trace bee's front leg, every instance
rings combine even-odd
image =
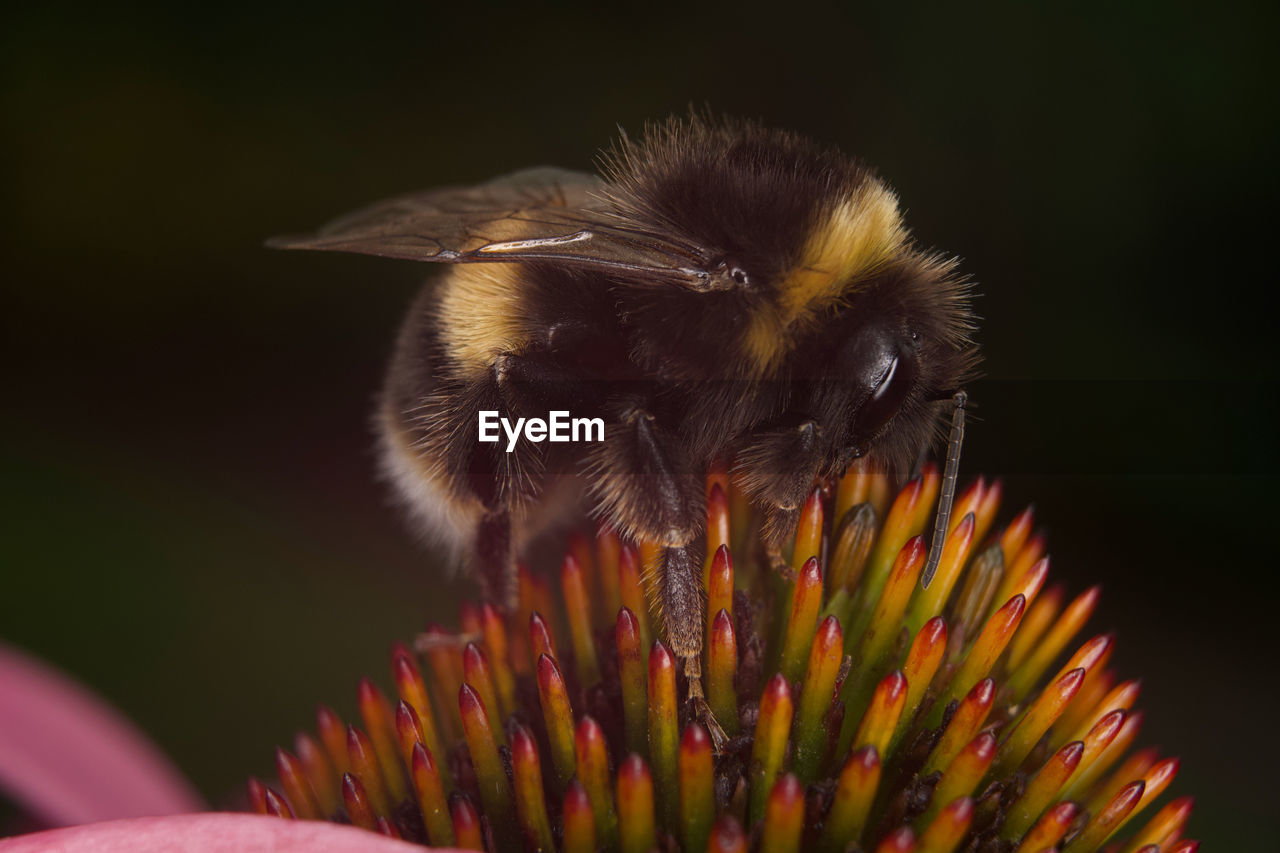
[[[772,567],[788,580],[795,574],[782,555],[783,546],[794,534],[801,510],[825,461],[826,453],[822,439],[822,430],[815,421],[807,420],[795,426],[760,430],[750,436],[738,454],[734,470],[735,478],[755,504],[764,511],[762,538],[766,555]]]

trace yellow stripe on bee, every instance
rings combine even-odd
[[[786,333],[795,324],[836,303],[854,289],[858,283],[877,271],[899,251],[906,239],[895,195],[881,182],[869,178],[851,195],[830,209],[807,241],[798,262],[779,284],[779,303],[757,314],[746,335],[746,351],[761,374],[766,374],[784,354],[788,345]]]
[[[795,270],[784,281],[780,289],[785,319],[790,322],[806,312],[834,302],[862,278],[878,269],[899,249],[905,238],[895,195],[878,181],[869,180],[862,185],[854,195],[835,206],[808,241]]]
[[[515,280],[523,268],[518,264],[493,263],[460,265],[449,270],[447,280],[442,283],[442,297],[440,303],[440,327],[450,355],[472,371],[486,371],[492,367],[495,357],[502,353],[519,351],[529,339],[529,333],[522,322],[525,312],[520,303],[521,288]]]

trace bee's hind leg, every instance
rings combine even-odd
[[[510,512],[504,507],[489,509],[481,519],[476,529],[474,549],[475,575],[481,581],[483,597],[505,610],[510,610],[516,605],[518,593],[518,580],[512,544]]]

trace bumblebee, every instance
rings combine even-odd
[[[769,558],[776,563],[813,483],[841,474],[854,459],[868,455],[890,470],[908,470],[951,420],[949,447],[926,582],[936,565],[949,516],[963,427],[964,384],[976,364],[970,287],[952,260],[917,247],[903,223],[894,192],[860,162],[789,133],[747,123],[696,116],[653,126],[640,139],[623,138],[602,157],[600,176],[546,168],[519,172],[476,187],[435,190],[385,201],[331,223],[313,235],[273,240],[274,247],[352,252],[452,265],[414,302],[396,344],[378,415],[385,472],[423,527],[467,555],[491,600],[513,601],[516,554],[560,512],[582,505],[629,538],[660,543],[659,602],[673,651],[682,659],[692,698],[699,698],[704,597],[696,548],[705,515],[704,477],[710,465],[723,463],[762,515]],[[482,441],[477,418],[484,411],[514,423],[556,411],[604,422],[602,442]]]

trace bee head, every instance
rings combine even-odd
[[[907,251],[849,296],[847,302],[829,311],[789,357],[785,369],[792,387],[792,406],[821,423],[831,447],[835,468],[842,470],[853,459],[871,453],[898,473],[910,470],[922,448],[938,437],[953,395],[972,377],[977,360],[976,349],[969,339],[972,326],[967,282],[953,275],[954,263]]]
[[[743,381],[797,416],[806,414],[821,425],[834,458],[846,460],[871,452],[904,471],[938,427],[947,400],[967,378],[975,362],[968,282],[956,275],[954,262],[918,250],[903,222],[894,192],[859,161],[794,135],[752,124],[695,117],[654,126],[641,140],[624,140],[605,162],[608,194],[616,210],[642,233],[653,233],[690,248],[717,276],[721,287],[699,292],[644,284],[623,289],[619,304],[634,320],[636,356],[649,367],[682,379],[728,378]]]

